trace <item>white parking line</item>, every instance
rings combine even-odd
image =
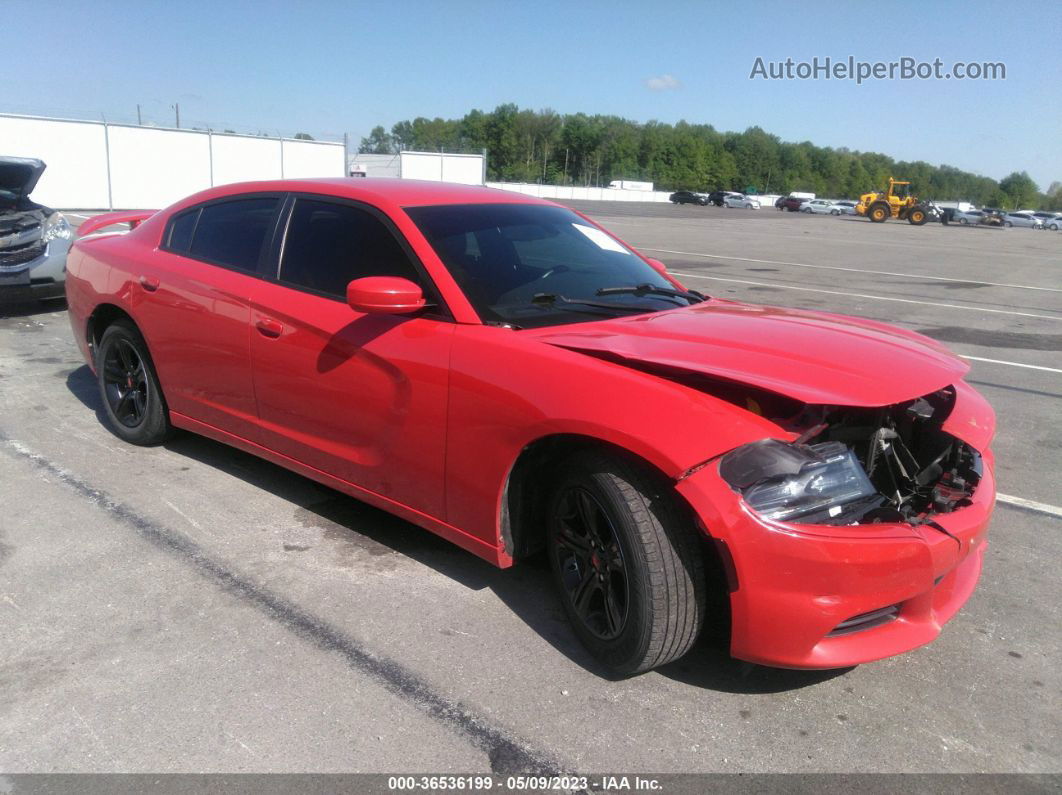
[[[980,357],[961,354],[957,354],[964,358],[969,360],[1020,367],[1037,370],[1062,374],[1062,369],[1036,365]]]
[[[1062,518],[1062,508],[1048,504],[1030,500],[1024,498],[1008,495],[1001,493],[997,493],[997,501],[1039,512],[1059,518]]]
[[[691,273],[676,271],[669,271],[675,275],[688,278],[698,278],[707,280],[745,284],[816,293],[855,297],[873,300],[896,302],[970,311],[1062,321],[1062,316],[1056,316],[972,306],[967,306],[867,294],[854,293],[816,288],[803,287],[739,279],[710,276],[697,273]]]
[[[873,270],[792,262],[767,260],[711,254],[639,247],[641,250],[711,259],[731,260],[764,264],[772,264],[817,269],[823,269],[880,275],[885,275],[917,279],[965,283],[975,283],[998,287],[1053,292],[1062,292],[1062,288],[1055,288],[1006,283],[989,282],[978,279],[962,279],[927,275]]]

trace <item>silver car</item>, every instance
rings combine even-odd
[[[1062,229],[1062,213],[1038,212],[1032,214],[1041,220],[1045,228],[1055,231]]]
[[[30,201],[29,197],[46,167],[40,159],[0,157],[0,302],[63,298],[66,258],[73,234],[70,225],[61,213]]]
[[[980,224],[984,214],[981,210],[970,210],[956,210],[953,214],[953,220],[961,224]]]
[[[1026,227],[1043,230],[1044,226],[1042,221],[1031,214],[1026,212],[1007,212],[1003,218],[1003,227]]]
[[[821,199],[814,199],[805,202],[800,208],[800,212],[815,214],[827,214],[836,216],[842,214],[842,208],[835,202],[831,200]]]
[[[724,205],[729,208],[760,209],[760,201],[754,197],[738,193],[735,193],[724,197]]]

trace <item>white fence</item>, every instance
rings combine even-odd
[[[486,157],[482,154],[472,154],[402,151],[396,154],[357,153],[348,157],[349,175],[359,177],[379,177],[412,179],[474,185],[484,185],[486,173]]]
[[[483,185],[485,181],[485,156],[477,154],[430,153],[424,152],[402,151],[400,155],[400,176],[404,179],[417,179],[475,185]]]
[[[0,114],[0,155],[41,158],[48,166],[32,196],[36,202],[58,208],[105,209],[138,209],[161,208],[192,193],[216,185],[249,180],[344,176],[346,168],[345,145],[338,143],[249,136]]]
[[[670,192],[660,191],[645,191],[587,187],[561,186],[520,183],[487,182],[488,187],[512,191],[541,198],[556,199],[605,201],[662,202],[669,202]]]

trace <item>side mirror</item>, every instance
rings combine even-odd
[[[667,268],[664,263],[657,259],[653,258],[647,258],[648,263],[659,273],[664,276],[668,276]]]
[[[421,288],[410,280],[401,277],[381,276],[371,276],[352,280],[347,287],[347,301],[351,308],[357,312],[373,314],[408,314],[423,308],[426,304]]]
[[[651,267],[670,282],[678,289],[683,290],[687,289],[677,278],[668,272],[664,263],[658,259],[652,258],[646,258]]]

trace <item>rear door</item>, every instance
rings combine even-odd
[[[198,205],[175,216],[167,226],[152,269],[140,269],[133,288],[143,292],[146,309],[138,317],[155,359],[170,410],[197,421],[257,442],[257,417],[250,363],[250,296],[271,241],[281,201],[281,195],[243,195]]]
[[[443,481],[450,349],[454,327],[424,271],[389,219],[368,205],[322,196],[300,195],[289,200],[278,253],[279,269],[275,277],[258,283],[252,296],[251,347],[257,403],[265,446],[319,470],[437,518],[444,518]],[[416,316],[356,313],[345,301],[346,286],[352,279],[373,275],[402,276],[420,284],[432,307]]]

